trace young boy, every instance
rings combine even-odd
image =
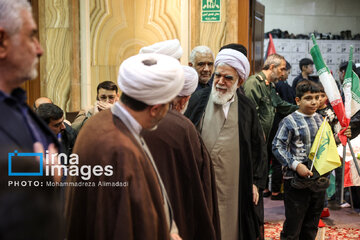
[[[321,83],[318,83],[318,84],[320,88],[319,103],[319,107],[317,111],[317,112],[325,118],[326,117],[333,132],[336,143],[338,145],[341,143],[339,139],[338,134],[342,129],[342,128],[331,106],[332,105],[327,104],[328,100],[327,96]],[[336,168],[335,171],[336,182],[335,183],[336,187],[335,198],[336,202],[338,205],[342,205],[341,201],[340,203],[341,193],[341,186],[342,166]],[[349,127],[347,131],[345,131],[344,135],[348,136],[346,137],[351,137],[351,128]],[[327,200],[325,200],[325,208],[327,205]],[[329,210],[324,208],[325,212]],[[325,214],[326,217],[329,214]]]
[[[284,168],[284,188],[285,220],[281,234],[281,239],[315,239],[320,215],[323,209],[325,194],[325,189],[316,192],[307,187],[301,189],[293,183],[295,179],[306,179],[314,174],[309,170],[311,163],[308,159],[309,152],[318,130],[324,118],[316,112],[319,105],[319,99],[320,87],[315,83],[308,80],[303,80],[296,88],[296,102],[300,109],[289,115],[282,120],[273,142],[273,152]]]
[[[323,87],[324,86],[320,83],[318,83],[320,89],[319,102],[319,107],[317,111],[315,111],[324,117],[324,118],[327,117],[327,121],[328,121],[334,134],[336,134],[335,139],[337,144],[341,143],[337,136],[337,133],[339,133],[341,129],[341,126],[331,106],[327,103],[328,101],[328,99]]]

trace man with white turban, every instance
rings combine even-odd
[[[185,114],[194,123],[201,135],[210,154],[215,171],[221,231],[221,239],[232,240],[239,240],[256,239],[259,235],[259,222],[255,210],[258,199],[258,185],[262,183],[261,179],[266,175],[266,164],[263,160],[265,152],[264,141],[256,111],[251,103],[238,89],[248,77],[250,70],[250,65],[248,59],[242,52],[229,48],[224,48],[218,54],[215,61],[215,68],[212,88],[205,88],[198,91],[190,98],[189,106]]]
[[[147,53],[155,53],[167,55],[179,60],[180,60],[181,56],[182,56],[183,52],[182,48],[178,39],[174,39],[172,40],[168,40],[160,42],[158,42],[152,45],[141,48],[139,52],[140,54]]]
[[[196,88],[198,83],[198,76],[196,71],[192,68],[187,66],[183,66],[185,82],[181,91],[173,100],[171,104],[171,109],[160,123],[155,131],[144,131],[143,135],[153,156],[169,196],[170,202],[174,211],[174,217],[179,230],[179,235],[185,239],[194,240],[215,240],[220,239],[220,230],[215,183],[215,179],[209,155],[200,136],[195,127],[187,118],[182,115],[186,108],[189,98]]]
[[[73,151],[79,155],[79,166],[87,166],[94,171],[89,180],[96,183],[94,187],[75,187],[71,189],[67,206],[67,214],[69,226],[67,239],[132,239],[139,240],[145,239],[156,240],[181,239],[178,234],[171,205],[165,188],[153,158],[141,134],[143,129],[155,129],[168,110],[171,102],[179,93],[184,86],[183,70],[179,62],[173,58],[159,54],[140,54],[126,59],[120,66],[118,78],[118,83],[122,93],[120,100],[113,105],[111,109],[102,111],[88,120],[79,135]],[[80,182],[84,180],[78,176],[68,181]],[[105,186],[100,183],[116,184],[120,182],[122,185]]]

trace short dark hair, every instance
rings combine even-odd
[[[312,60],[308,58],[304,58],[300,60],[299,65],[301,71],[302,71],[302,67],[305,66],[312,65],[314,64]]]
[[[223,50],[224,49],[232,49],[240,52],[246,56],[247,58],[247,51],[246,47],[240,44],[234,43],[230,43],[232,44],[228,44],[221,47],[219,51]]]
[[[137,100],[127,95],[123,92],[120,98],[121,102],[125,105],[131,109],[135,111],[142,111],[146,109],[149,105],[147,105],[147,104]]]
[[[312,81],[308,80],[302,80],[301,83],[300,81],[296,87],[296,97],[301,98],[305,93],[310,91],[312,93],[316,93],[320,92],[320,88],[319,85]]]
[[[321,82],[320,81],[316,83],[320,89],[320,92],[326,93],[325,92],[324,88]]]
[[[57,120],[64,116],[62,115],[64,114],[62,109],[54,104],[48,103],[44,103],[39,106],[36,111],[37,115],[42,119],[48,124],[49,124],[51,120]]]
[[[290,70],[292,68],[291,64],[287,61],[286,62],[286,70]]]
[[[100,82],[102,83],[98,84],[97,89],[97,93],[98,95],[99,91],[100,88],[108,90],[113,91],[115,90],[117,94],[118,92],[118,88],[116,84],[114,82],[110,81],[103,81],[105,82]]]
[[[339,66],[339,70],[340,72],[345,71],[346,71],[347,67],[349,62],[348,61],[341,63]],[[356,66],[353,62],[352,64],[352,70],[354,71],[356,70]]]

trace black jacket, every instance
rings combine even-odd
[[[350,125],[351,127],[352,137],[351,137],[352,139],[356,137],[360,134],[360,112],[359,110],[356,114],[355,113],[351,119]]]
[[[256,185],[261,189],[265,188],[267,175],[267,161],[266,148],[263,135],[256,111],[249,99],[238,91],[237,90],[238,102],[238,110],[240,154],[240,161],[239,198],[239,205],[240,239],[245,240],[257,239],[256,237],[259,233],[258,224],[258,220],[254,209],[254,205],[252,201],[252,184]],[[204,88],[191,96],[185,116],[187,117],[198,127],[207,105],[212,88]]]
[[[8,159],[8,153],[17,150],[20,154],[20,152],[29,153],[34,152],[33,147],[34,141],[25,121],[23,117],[19,112],[16,105],[10,101],[6,100],[0,102],[0,162]],[[23,106],[28,109],[29,116],[33,121],[36,126],[42,133],[46,139],[47,143],[55,143],[55,145],[59,150],[60,146],[55,136],[45,123],[23,102]],[[19,89],[18,91],[23,91]]]

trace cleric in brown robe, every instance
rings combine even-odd
[[[87,187],[72,187],[69,192],[66,210],[67,214],[67,239],[113,239],[156,240],[181,239],[178,235],[170,203],[165,189],[151,154],[140,133],[144,129],[154,128],[165,115],[169,108],[169,102],[181,91],[183,84],[183,71],[179,62],[168,56],[156,54],[135,55],[124,61],[120,67],[118,80],[119,86],[123,93],[119,102],[115,103],[111,110],[105,110],[92,117],[83,128],[78,137],[74,151],[79,157],[79,167],[88,166],[92,167],[92,176],[87,182],[82,175],[69,179],[67,183],[95,182],[95,186]],[[121,182],[121,186],[101,186],[98,184],[114,183]],[[100,168],[105,169],[101,175]],[[95,177],[95,167],[98,171]]]
[[[144,131],[143,135],[153,156],[168,193],[169,198],[174,211],[174,217],[179,230],[179,234],[183,239],[190,240],[211,240],[220,239],[220,225],[217,204],[215,178],[211,161],[210,156],[202,140],[200,135],[191,121],[180,113],[186,111],[186,106],[191,94],[195,91],[198,81],[198,76],[196,71],[192,68],[187,66],[183,66],[184,70],[185,83],[183,88],[179,95],[175,98],[172,104],[172,108],[160,123],[155,131]]]

